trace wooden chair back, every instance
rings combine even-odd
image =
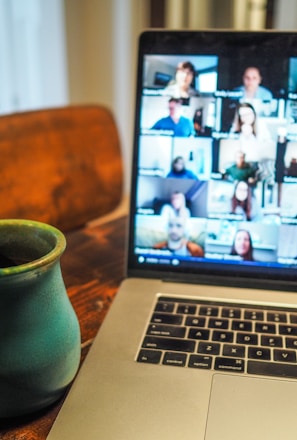
[[[113,116],[107,108],[97,105],[83,105],[22,112],[0,116],[0,218],[23,218],[41,221],[54,225],[63,231],[69,231],[112,211],[121,201],[123,186],[123,173],[122,156],[117,128]]]

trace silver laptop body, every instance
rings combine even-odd
[[[126,280],[122,285],[47,439],[162,440],[296,439],[297,389],[297,310],[296,306],[297,222],[297,173],[295,169],[297,158],[297,32],[178,31],[147,31],[140,36],[135,123],[135,135]]]

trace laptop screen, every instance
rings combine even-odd
[[[198,32],[170,31],[147,31],[140,36],[131,207],[129,256],[129,269],[160,276],[196,277],[201,275],[269,280],[296,280],[297,264],[297,33],[213,31]]]

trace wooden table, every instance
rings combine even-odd
[[[117,219],[101,224],[89,226],[66,234],[67,242],[67,248],[61,260],[62,271],[68,294],[79,319],[81,329],[82,349],[81,363],[84,360],[96,334],[110,306],[117,291],[118,287],[124,276],[124,260],[127,217],[121,217]],[[7,421],[0,420],[0,440],[42,440],[46,438],[63,403],[63,398],[51,407],[37,414]]]

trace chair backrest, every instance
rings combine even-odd
[[[23,112],[0,116],[0,218],[25,218],[49,223],[64,231],[68,231],[110,212],[121,202],[123,184],[123,170],[121,150],[118,133],[113,116],[107,108],[97,105],[82,105]]]

